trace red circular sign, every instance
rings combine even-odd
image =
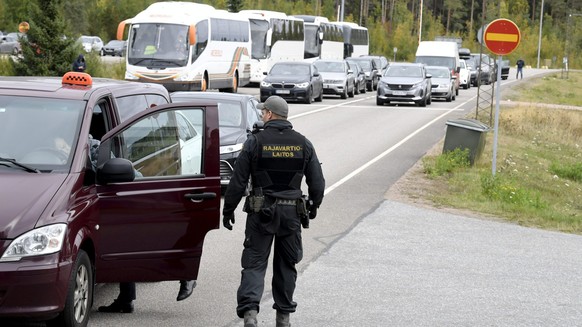
[[[486,47],[495,54],[500,55],[506,55],[512,53],[518,46],[521,38],[520,31],[516,24],[510,20],[506,19],[497,19],[488,24],[484,32],[483,37]]]

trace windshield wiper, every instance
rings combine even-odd
[[[22,168],[28,172],[35,173],[41,173],[41,171],[37,169],[24,164],[18,162],[14,159],[0,157],[0,162],[9,162],[18,167]]]

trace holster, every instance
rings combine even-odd
[[[296,209],[297,207],[297,213],[300,219],[302,225],[304,229],[310,228],[309,227],[309,214],[307,206],[308,203],[307,196],[304,195],[297,200],[297,204]]]

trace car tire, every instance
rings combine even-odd
[[[381,100],[381,99],[377,97],[376,100],[376,105],[381,106],[385,105],[384,104],[383,100]]]
[[[452,94],[450,94],[445,98],[446,102],[451,102],[452,100]]]
[[[67,290],[67,296],[64,309],[56,318],[47,322],[47,326],[82,327],[87,326],[89,318],[93,295],[93,286],[94,282],[93,269],[91,262],[87,253],[83,250],[79,250],[69,280],[69,284]]]
[[[347,88],[347,83],[344,88],[344,90],[342,94],[340,95],[341,99],[347,99],[348,95]]]
[[[318,97],[316,98],[315,99],[316,102],[322,102],[323,100],[323,90],[322,88],[321,92],[320,92]]]
[[[312,103],[313,95],[313,90],[311,87],[306,95],[306,97],[304,101],[305,104],[310,104]]]
[[[429,106],[432,102],[432,94],[429,94],[427,101],[427,103]]]
[[[355,94],[355,83],[354,85],[353,83],[351,92],[348,92],[348,96],[351,98],[353,98]]]
[[[356,83],[354,86],[354,94],[357,95],[360,93],[360,88],[359,83]]]

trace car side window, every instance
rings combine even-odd
[[[136,179],[187,175],[203,173],[202,165],[203,123],[203,111],[199,109],[180,110],[166,111],[147,116],[137,121],[108,141],[111,145],[100,151],[100,160],[103,160],[102,155],[108,155],[102,151],[108,151],[109,157],[125,158],[131,161],[136,171]]]
[[[125,121],[128,118],[150,107],[146,99],[146,97],[142,94],[135,95],[115,98],[118,105],[118,110],[121,122]]]

